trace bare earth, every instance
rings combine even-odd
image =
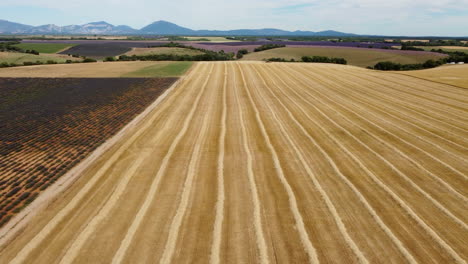
[[[243,62],[197,64],[142,122],[97,159],[68,190],[30,221],[15,239],[3,244],[0,251],[0,263],[270,263],[465,263],[468,258],[467,203],[468,94],[464,89],[397,74],[368,71],[361,68],[337,65]]]

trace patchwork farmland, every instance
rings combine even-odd
[[[316,64],[242,62],[199,62],[155,103],[137,125],[121,133],[113,146],[97,157],[68,188],[40,208],[33,203],[29,214],[16,218],[0,231],[0,263],[88,263],[98,260],[104,263],[361,263],[465,263],[468,258],[467,203],[468,94],[464,88],[393,73],[376,72],[352,66]],[[54,195],[46,190],[43,195]]]
[[[143,110],[168,87],[174,82],[175,78],[158,79],[69,79],[0,78],[0,221],[0,225],[5,224],[13,215],[33,201],[38,195],[85,158],[89,154]]]

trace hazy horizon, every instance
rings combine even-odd
[[[296,30],[313,31],[334,30],[349,33],[368,35],[417,36],[468,36],[468,0],[443,0],[439,1],[407,0],[384,1],[380,0],[335,0],[324,2],[316,0],[294,0],[250,1],[242,0],[227,3],[219,1],[207,0],[194,1],[184,0],[173,2],[142,0],[135,0],[130,3],[122,0],[104,0],[99,2],[90,0],[68,1],[65,5],[59,0],[2,0],[0,4],[0,19],[36,26],[47,24],[55,24],[61,26],[99,21],[104,21],[116,25],[126,25],[139,29],[155,21],[163,20],[196,30],[204,29],[217,30],[272,28],[294,31]]]

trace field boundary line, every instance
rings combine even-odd
[[[343,173],[339,168],[333,159],[317,142],[297,119],[294,115],[272,90],[273,89],[268,88],[269,91],[287,112],[290,117],[308,139],[316,146],[332,167],[337,174],[354,193],[358,198],[359,200],[366,208],[379,227],[387,234],[391,240],[397,247],[402,254],[408,261],[410,263],[418,263],[402,243],[380,217],[364,196],[359,190]],[[283,89],[272,79],[271,80],[281,93],[299,109],[300,109],[303,114],[326,134],[327,134],[325,130],[305,111],[303,107],[298,104],[285,93]]]
[[[146,121],[150,120],[149,116],[171,94],[187,76],[183,76],[156,99],[156,100],[113,136],[107,140],[92,152],[83,160],[64,175],[57,181],[43,192],[27,207],[10,220],[7,225],[1,228],[0,233],[0,246],[3,250],[4,246],[23,230],[28,224],[33,217],[58,198],[58,196],[68,190],[93,163],[104,153],[116,145],[120,140],[126,136],[131,136],[129,140],[116,151],[120,154],[119,150],[128,145],[137,138],[140,133],[130,134],[131,131]],[[29,254],[35,247],[20,250],[26,250]],[[40,243],[40,241],[33,239],[28,243]],[[47,234],[46,234],[37,239],[43,240]],[[192,68],[186,75],[193,74]],[[65,215],[60,217],[62,219]]]
[[[370,176],[373,181],[383,189],[411,216],[426,232],[429,235],[438,243],[441,248],[445,249],[454,260],[458,263],[466,263],[437,233],[416,214],[410,206],[395,193],[384,183],[370,170],[353,154],[337,140],[332,136],[330,134],[330,138],[344,151],[351,157],[352,157],[359,166]],[[332,119],[326,115],[322,111],[306,100],[302,99],[308,104],[310,105],[336,126],[355,140],[365,147],[366,146],[361,140],[357,138],[347,130],[337,123]]]
[[[269,263],[267,248],[266,242],[264,236],[264,231],[262,227],[261,204],[255,179],[255,174],[253,168],[253,158],[252,151],[249,146],[248,139],[247,131],[245,127],[244,116],[243,118],[244,112],[242,109],[242,106],[240,102],[239,93],[237,84],[236,75],[234,78],[234,92],[235,96],[236,104],[239,109],[239,117],[240,125],[242,133],[242,145],[244,150],[246,154],[247,162],[247,173],[250,190],[252,194],[252,201],[254,209],[253,211],[254,221],[254,225],[256,236],[256,242],[259,252],[259,262],[263,264]],[[235,67],[232,71],[235,72]]]
[[[221,127],[221,131],[218,143],[219,145],[218,153],[217,170],[217,190],[218,188],[217,197],[215,219],[213,231],[213,240],[211,249],[210,262],[212,264],[216,264],[220,263],[220,251],[222,235],[222,229],[224,217],[225,188],[224,185],[224,170],[225,148],[226,127],[227,119],[227,74],[227,65],[228,64],[224,63],[224,69],[225,67],[224,75],[223,92],[222,90],[223,98],[222,103],[223,107],[221,121],[220,119]]]
[[[287,193],[291,211],[292,211],[301,240],[301,242],[309,256],[309,261],[312,263],[319,263],[317,253],[310,240],[306,229],[304,224],[303,219],[298,207],[296,198],[293,191],[286,178],[283,171],[282,167],[275,149],[273,146],[267,133],[260,115],[255,103],[253,102],[252,97],[249,91],[248,86],[246,81],[242,70],[238,63],[236,63],[241,74],[243,83],[251,104],[255,112],[256,120],[259,125],[266,144],[272,155],[277,175],[285,188]]]
[[[177,146],[187,131],[191,121],[195,112],[198,107],[200,100],[205,91],[206,85],[213,69],[213,65],[210,70],[206,80],[202,88],[197,96],[189,113],[184,121],[183,126],[172,143],[168,151],[164,157],[158,171],[155,176],[153,181],[143,203],[134,218],[131,225],[128,229],[126,235],[122,241],[119,248],[115,254],[113,258],[112,263],[120,263],[122,262],[126,252],[131,243],[136,232],[140,224],[147,212],[153,200],[156,193],[159,188],[160,181],[164,174],[168,165],[170,159]]]
[[[264,99],[263,102],[268,108],[274,119],[277,123],[283,135],[287,140],[289,144],[294,150],[297,156],[298,157],[312,182],[315,187],[319,192],[327,207],[329,211],[333,217],[336,224],[347,245],[353,252],[358,259],[360,263],[369,263],[367,259],[351,237],[348,232],[346,227],[341,218],[334,204],[318,180],[315,174],[305,159],[301,150],[297,146],[297,145],[291,137],[287,132],[284,126],[271,106]],[[262,81],[265,87],[269,86],[264,79],[254,67],[255,71]]]

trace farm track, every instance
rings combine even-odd
[[[467,263],[467,202],[468,117],[467,94],[454,87],[394,74],[376,73],[357,68],[335,65],[269,64],[254,62],[202,63],[195,65],[158,107],[124,138],[95,161],[69,189],[31,220],[24,230],[0,248],[0,263],[208,263]]]

